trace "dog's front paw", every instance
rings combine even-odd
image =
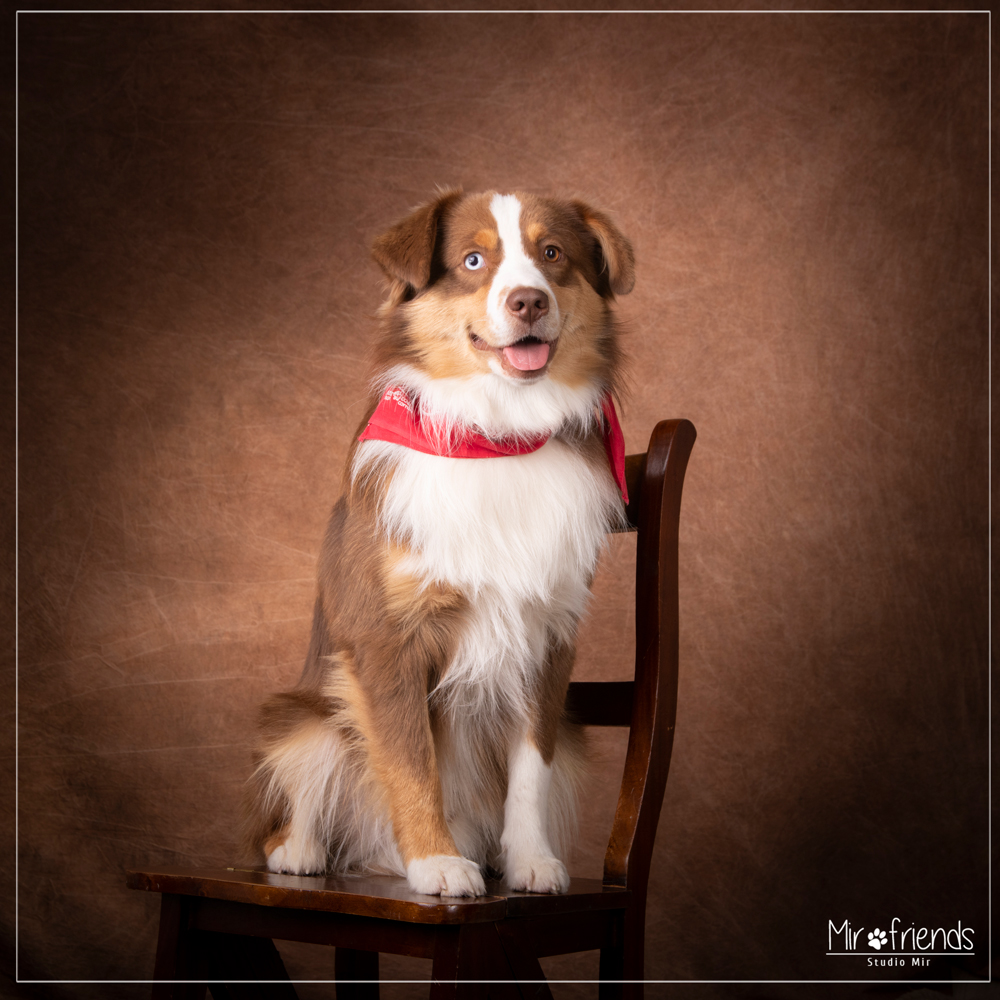
[[[407,879],[410,887],[414,892],[452,897],[485,895],[487,891],[478,865],[465,857],[444,855],[434,855],[419,859],[414,859],[407,865]]]
[[[515,890],[532,892],[561,894],[566,892],[569,886],[569,876],[563,863],[553,856],[539,855],[516,860],[509,860],[505,874],[505,879],[509,887]]]

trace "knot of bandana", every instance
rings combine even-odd
[[[536,451],[546,443],[550,435],[494,440],[470,428],[455,429],[444,435],[437,426],[422,421],[418,407],[407,390],[394,385],[386,390],[358,440],[379,440],[397,444],[423,453],[454,458],[494,458],[526,454]],[[612,398],[607,392],[601,400],[604,442],[609,462],[624,501],[629,503],[624,472],[624,439]]]

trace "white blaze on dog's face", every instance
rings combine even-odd
[[[616,357],[609,317],[609,300],[632,289],[633,263],[631,246],[606,217],[579,202],[561,201],[525,194],[488,193],[464,196],[452,191],[409,217],[375,243],[375,258],[394,281],[396,357],[387,356],[387,367],[402,360],[432,380],[471,379],[489,374],[507,383],[525,386],[551,380],[574,389],[598,382]]]
[[[487,298],[486,319],[490,339],[474,344],[481,349],[486,345],[501,347],[500,351],[489,358],[490,367],[498,374],[516,378],[533,379],[545,372],[561,328],[558,298],[547,277],[529,254],[533,248],[526,247],[521,227],[522,204],[516,196],[496,194],[490,201],[490,211],[496,221],[499,243],[495,255],[500,261],[492,277]],[[563,252],[553,242],[541,249],[542,262],[555,263]],[[471,270],[470,264],[484,266],[484,256],[474,251],[462,263]]]

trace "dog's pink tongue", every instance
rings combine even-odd
[[[529,371],[538,370],[546,364],[549,354],[550,344],[545,342],[532,342],[530,343],[517,343],[504,348],[503,353],[507,361],[514,367],[520,370]]]

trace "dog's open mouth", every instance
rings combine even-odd
[[[514,344],[503,348],[503,354],[505,358],[513,367],[523,371],[534,371],[543,368],[548,361],[550,350],[550,344],[535,337],[530,336],[521,339]]]
[[[501,349],[494,348],[476,334],[470,333],[473,346],[480,350],[493,351],[501,357],[505,368],[527,373],[539,371],[545,367],[549,360],[554,346],[554,342],[546,341],[534,336],[527,336]]]

